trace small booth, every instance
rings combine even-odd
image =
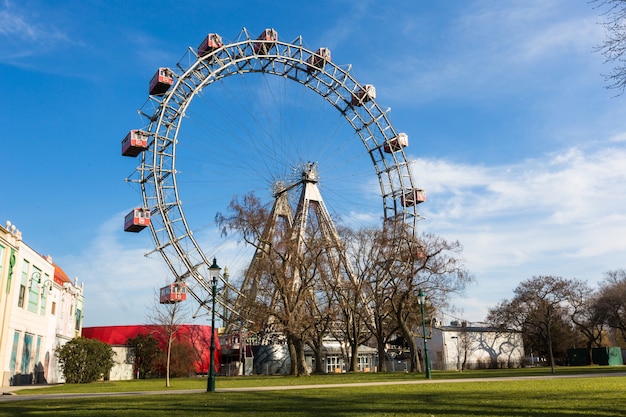
[[[422,203],[426,201],[426,194],[424,190],[416,188],[404,194],[401,198],[401,204],[404,206],[411,206],[416,205]]]
[[[325,64],[331,60],[331,51],[327,48],[319,48],[316,52],[307,58],[306,62],[307,64],[307,72],[311,72],[316,70],[320,70],[324,68]]]
[[[152,78],[149,84],[149,95],[155,95],[160,96],[165,94],[169,88],[173,85],[174,77],[173,71],[168,68],[159,68],[155,74]]]
[[[275,44],[278,39],[278,35],[276,30],[268,28],[261,33],[257,39],[264,42],[254,42],[254,52],[257,54],[267,54]]]
[[[384,143],[384,152],[388,153],[392,153],[398,151],[403,148],[408,146],[408,135],[405,133],[399,133],[397,136]]]
[[[126,215],[125,220],[124,230],[127,232],[138,232],[142,230],[146,227],[150,225],[150,210],[145,208],[136,208]]]
[[[216,33],[209,33],[202,43],[197,47],[197,53],[200,57],[208,54],[223,46],[223,42],[221,36]]]
[[[148,142],[150,135],[150,133],[139,130],[131,130],[122,141],[122,155],[125,156],[135,157],[148,148]]]
[[[351,104],[354,106],[362,106],[362,104],[376,98],[376,91],[374,86],[370,84],[367,84],[352,94]]]
[[[172,304],[180,302],[186,300],[186,293],[187,287],[185,283],[181,282],[175,282],[171,284],[161,288],[160,291],[160,304]]]

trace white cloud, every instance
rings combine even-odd
[[[459,240],[463,245],[468,268],[477,278],[476,288],[484,305],[493,305],[499,300],[492,295],[512,290],[523,279],[542,274],[553,274],[590,280],[593,285],[608,270],[623,267],[623,254],[626,250],[626,214],[623,209],[626,205],[626,149],[613,142],[610,146],[589,150],[573,148],[541,158],[527,160],[520,164],[490,167],[462,165],[440,160],[419,160],[416,164],[417,172],[428,194],[428,201],[422,209],[427,218],[421,225],[422,230]]]
[[[137,324],[145,321],[147,307],[152,303],[155,290],[159,288],[167,277],[167,272],[161,259],[155,257],[147,258],[143,255],[149,250],[127,242],[122,243],[121,219],[125,213],[119,213],[106,222],[98,229],[89,245],[78,254],[60,257],[57,263],[71,276],[77,275],[80,282],[85,282],[85,325]],[[140,242],[149,244],[146,234]]]
[[[620,267],[626,247],[626,215],[622,209],[626,205],[626,149],[618,142],[609,142],[609,146],[590,150],[571,148],[542,158],[530,159],[518,164],[487,167],[480,165],[459,164],[442,160],[417,160],[414,169],[428,193],[428,202],[421,207],[427,218],[420,226],[421,230],[462,242],[468,269],[477,277],[477,283],[469,288],[466,297],[456,301],[470,321],[480,321],[488,308],[507,296],[520,281],[535,275],[550,274],[596,280],[606,271]],[[120,221],[124,213],[118,213],[100,227],[91,243],[78,255],[66,257],[57,261],[71,276],[77,275],[86,285],[86,325],[127,324],[142,322],[156,290],[171,276],[162,259],[156,254],[149,258],[143,256],[152,246],[149,234],[129,235],[120,231]],[[196,234],[196,238],[207,251],[207,256],[217,256],[220,266],[230,268],[232,278],[238,277],[252,254],[232,239],[221,240],[217,231],[212,228]]]
[[[463,3],[462,7],[451,11],[450,21],[445,22],[445,37],[433,39],[436,49],[420,45],[428,35],[419,32],[419,28],[406,36],[401,46],[406,50],[401,61],[396,60],[390,65],[381,64],[380,69],[385,73],[377,78],[387,80],[388,85],[380,85],[382,92],[388,89],[390,97],[412,103],[442,98],[471,96],[472,101],[488,100],[493,94],[513,96],[523,95],[535,88],[554,90],[569,82],[571,87],[574,77],[579,82],[601,84],[601,79],[596,71],[602,59],[593,59],[593,48],[601,42],[603,35],[602,28],[596,24],[594,10],[586,4],[581,7],[563,7],[563,1],[492,2],[475,1]],[[401,20],[419,20],[419,16],[408,14],[397,17]],[[593,65],[595,78],[587,77],[585,69]]]
[[[59,42],[64,43],[68,42],[69,38],[63,31],[48,22],[55,20],[52,17],[52,12],[44,10],[45,6],[38,5],[37,10],[48,19],[44,21],[33,14],[28,14],[28,8],[24,9],[22,4],[15,5],[11,2],[7,0],[0,4],[0,40],[2,41],[3,47],[0,53],[0,61],[12,61],[18,58],[28,56],[39,54],[43,51],[50,51]]]

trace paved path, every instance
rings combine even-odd
[[[232,388],[218,388],[215,392],[254,392],[284,390],[303,390],[310,389],[352,387],[398,385],[429,384],[497,381],[553,379],[574,378],[595,378],[611,376],[626,376],[626,372],[562,375],[533,376],[513,377],[481,378],[435,379],[420,378],[415,380],[353,383],[341,384],[321,384],[286,386],[267,386]],[[37,394],[36,389],[47,386],[17,386],[0,388],[4,395],[0,395],[0,403],[12,401],[39,400],[55,398],[82,398],[99,397],[151,395],[174,394],[194,394],[206,392],[206,389],[148,391],[124,392],[82,393]],[[32,390],[34,394],[26,393],[15,394],[16,390]]]

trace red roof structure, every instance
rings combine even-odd
[[[54,282],[55,282],[60,285],[63,286],[64,283],[71,283],[70,279],[62,269],[57,265],[53,263],[55,269],[54,276]]]
[[[86,338],[95,339],[99,340],[112,346],[125,346],[128,339],[131,339],[141,334],[146,335],[153,335],[161,344],[161,348],[165,350],[165,340],[163,340],[163,326],[156,325],[138,325],[83,327],[82,332],[82,336]],[[209,367],[210,355],[211,327],[204,325],[195,325],[187,324],[182,325],[176,336],[179,341],[186,340],[199,352],[201,359],[196,365],[196,373],[206,373]],[[219,368],[221,349],[217,331],[214,332],[215,352],[214,357],[215,361],[216,373]]]

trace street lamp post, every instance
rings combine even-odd
[[[216,262],[216,258],[213,258],[213,264],[209,268],[209,270],[212,288],[212,299],[211,322],[211,331],[210,354],[210,360],[207,384],[207,392],[215,392],[215,364],[214,360],[215,352],[215,313],[216,291],[217,281],[220,269]]]
[[[425,319],[424,304],[425,306],[425,294],[420,287],[418,295],[418,304],[420,305],[422,317],[423,334],[424,348],[424,359],[425,375],[427,379],[431,379],[431,372],[429,359],[428,354],[427,338],[426,334]]]

